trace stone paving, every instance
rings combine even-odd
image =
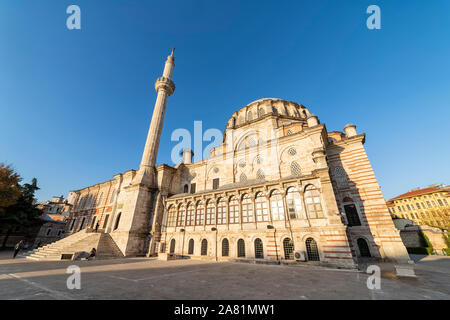
[[[369,290],[366,285],[368,274],[354,270],[340,270],[309,266],[286,266],[223,262],[209,262],[194,260],[161,261],[147,258],[130,258],[124,259],[83,261],[37,262],[21,258],[11,259],[11,252],[0,252],[0,299],[16,300],[29,299],[60,299],[64,300],[79,299],[185,299],[294,299],[298,300],[321,299],[450,299],[450,257],[438,256],[415,256],[417,278],[396,278],[391,271],[391,265],[382,264],[381,290]],[[66,268],[72,264],[81,267],[81,289],[68,290],[66,283],[70,274],[66,274]]]

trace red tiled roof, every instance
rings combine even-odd
[[[396,200],[398,199],[411,197],[429,193],[440,191],[443,191],[442,188],[431,187],[427,188],[410,191],[406,193],[400,195],[389,200],[388,201]]]

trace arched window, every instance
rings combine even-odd
[[[248,111],[247,116],[247,121],[252,121],[253,119],[253,113],[250,111]]]
[[[294,259],[294,254],[293,256],[294,249],[294,245],[291,239],[289,238],[285,238],[283,241],[284,257],[286,260],[290,260]]]
[[[261,193],[258,193],[255,200],[256,212],[256,218],[258,222],[267,221],[269,221],[269,213],[268,209],[267,200],[264,194],[260,192]]]
[[[262,117],[264,115],[264,111],[263,108],[259,108],[258,111],[258,117]]]
[[[243,196],[242,205],[242,222],[245,223],[249,222],[253,222],[253,203],[251,198],[250,195],[246,194]]]
[[[194,225],[194,211],[195,209],[193,203],[191,203],[188,205],[187,212],[186,226],[189,226]]]
[[[214,203],[212,200],[208,200],[207,204],[206,215],[206,224],[209,225],[214,225],[215,223],[215,208]]]
[[[238,252],[237,253],[238,258],[241,257],[245,257],[245,243],[243,239],[239,239],[237,244],[237,248]]]
[[[121,213],[119,213],[116,219],[115,226],[114,224],[114,229],[112,230],[117,230],[119,226],[121,215]]]
[[[227,224],[227,206],[226,201],[224,198],[220,198],[217,205],[217,224]]]
[[[308,217],[312,219],[317,218],[322,218],[324,217],[320,198],[320,192],[312,185],[308,185],[305,190],[306,190],[304,194],[307,208]]]
[[[288,189],[287,194],[286,200],[290,219],[302,218],[301,217],[302,202],[301,199],[300,194],[296,188],[292,187]]]
[[[346,197],[345,199],[344,197],[344,210],[346,215],[348,226],[361,226],[361,224],[359,216],[356,207],[353,202],[351,198]]]
[[[97,206],[101,206],[102,201],[103,197],[103,191],[98,199],[97,204]]]
[[[183,191],[184,193],[188,193],[188,185],[186,184],[185,183]]]
[[[229,243],[228,238],[227,240],[226,238],[222,240],[222,256],[227,257],[229,256]]]
[[[186,210],[184,204],[179,207],[177,226],[184,226],[185,222],[185,218]]]
[[[169,253],[172,254],[175,252],[175,239],[172,239],[170,243],[170,249]]]
[[[272,192],[270,199],[271,206],[272,220],[276,221],[277,220],[283,220],[285,219],[284,210],[283,199],[279,191],[277,190],[276,190]]]
[[[291,171],[291,175],[297,176],[301,175],[301,169],[299,164],[295,161],[292,161],[290,167]]]
[[[229,204],[229,222],[230,224],[234,224],[239,223],[239,204],[237,199],[234,196],[230,199]]]
[[[194,253],[194,240],[192,239],[190,239],[188,245],[188,254],[191,255]]]
[[[245,173],[242,173],[240,176],[240,182],[243,182],[241,183],[246,182],[247,182],[247,175],[246,177]]]
[[[358,249],[359,247],[360,256],[363,257],[371,257],[371,253],[370,252],[369,247],[365,239],[361,238],[360,237],[357,241]]]
[[[295,156],[297,153],[296,149],[295,148],[291,148],[288,150],[288,154],[291,156]]]
[[[255,258],[258,259],[263,259],[264,257],[263,248],[263,244],[261,239],[257,238],[254,242],[255,250]]]
[[[204,206],[202,202],[201,201],[198,205],[197,203],[196,220],[196,225],[199,226],[204,225],[204,220],[205,216],[204,211]]]
[[[308,260],[311,261],[320,261],[320,258],[316,241],[312,238],[308,238],[306,241],[306,245]]]
[[[265,179],[265,175],[263,170],[261,169],[260,168],[257,172],[256,177],[258,180],[263,180]]]
[[[202,256],[206,256],[207,254],[207,248],[208,244],[206,239],[203,239],[201,243],[201,254]]]
[[[169,208],[168,212],[167,225],[169,227],[174,227],[176,224],[177,215],[176,208],[174,205],[171,205]]]

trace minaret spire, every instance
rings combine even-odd
[[[140,166],[136,177],[133,182],[136,183],[148,185],[153,185],[154,181],[154,168],[156,161],[160,139],[168,97],[174,93],[175,85],[171,79],[175,63],[174,53],[175,49],[173,47],[171,54],[168,56],[164,67],[163,76],[157,79],[155,83],[155,89],[157,92],[157,98],[155,104],[152,118],[144,150]]]

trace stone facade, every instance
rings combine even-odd
[[[77,199],[68,227],[69,234],[84,228],[94,228],[99,221],[101,230],[110,234],[124,255],[184,255],[193,258],[218,260],[243,259],[274,261],[287,260],[310,260],[329,265],[354,268],[360,256],[404,262],[408,261],[408,255],[397,230],[394,226],[364,148],[365,135],[357,133],[354,125],[347,125],[342,132],[328,132],[325,125],[303,105],[281,99],[265,98],[253,102],[235,112],[227,122],[222,144],[211,150],[209,158],[192,163],[192,151],[184,150],[182,163],[175,166],[155,164],[167,99],[175,88],[171,79],[174,63],[173,52],[166,62],[163,77],[157,80],[155,87],[158,93],[150,129],[139,170],[132,170],[114,176],[112,180],[76,191]]]

